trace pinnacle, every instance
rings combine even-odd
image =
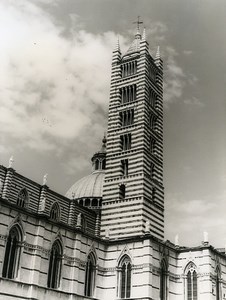
[[[158,46],[157,48],[156,55],[155,59],[160,59],[161,57],[160,51],[160,47]]]
[[[114,52],[120,52],[120,46],[119,42],[119,38],[118,36],[117,40],[114,50]]]
[[[146,28],[144,26],[142,37],[142,41],[146,41]]]

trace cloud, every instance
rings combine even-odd
[[[185,99],[184,102],[186,105],[190,105],[190,106],[192,105],[193,107],[193,105],[201,107],[205,106],[204,105],[204,103],[197,98],[195,97],[193,97],[189,99]]]
[[[193,52],[192,50],[184,50],[183,53],[187,56],[189,56],[194,53]]]
[[[177,54],[176,50],[172,47],[167,46],[166,51],[166,55],[167,59],[165,65],[166,63],[166,72],[165,70],[166,77],[164,83],[164,102],[167,107],[169,104],[174,102],[181,98],[185,84],[185,76],[184,72],[177,62],[176,60]]]
[[[204,196],[198,199],[186,198],[185,195],[177,193],[168,193],[166,201],[166,220],[168,227],[166,228],[167,234],[173,242],[173,237],[178,233],[181,238],[182,245],[185,240],[187,244],[190,236],[190,240],[193,240],[194,245],[201,244],[203,237],[203,231],[209,232],[210,242],[219,246],[221,246],[222,241],[220,235],[222,234],[215,229],[220,228],[218,227],[224,228],[225,220],[225,216],[224,214],[226,191],[222,192],[224,193],[218,194],[213,200],[212,197]],[[194,223],[197,229],[198,230],[194,230]],[[176,231],[174,230],[176,225]],[[175,220],[177,222],[175,225]],[[219,240],[221,242],[219,245]]]
[[[74,30],[70,32],[70,39],[64,35],[65,29],[62,25],[56,25],[50,15],[32,2],[22,1],[13,2],[4,0],[0,5],[0,33],[2,40],[0,47],[0,69],[1,74],[0,105],[0,125],[1,129],[0,144],[7,143],[7,139],[16,147],[28,147],[37,151],[53,151],[57,155],[61,155],[64,147],[69,147],[76,140],[79,147],[82,142],[84,132],[88,141],[92,141],[104,133],[103,127],[105,120],[100,121],[103,114],[107,112],[110,76],[111,55],[113,46],[118,38],[114,32],[107,32],[101,35],[95,35],[85,31],[77,23],[74,15],[73,20]],[[124,39],[121,35],[120,40],[124,46]],[[0,152],[5,151],[5,147],[1,147]]]

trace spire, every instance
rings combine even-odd
[[[141,38],[140,29],[140,24],[143,24],[143,21],[140,21],[140,16],[138,16],[137,19],[138,20],[132,23],[137,24],[137,32],[135,36],[136,38],[140,39]]]
[[[118,36],[117,41],[115,47],[113,51],[116,52],[121,52],[120,49],[119,37]]]
[[[129,48],[125,54],[124,56],[128,55],[127,54],[131,55],[133,53],[139,52],[140,50],[141,35],[140,30],[140,24],[144,24],[142,23],[144,22],[140,21],[140,17],[139,15],[137,21],[136,21],[132,23],[137,24],[137,31],[135,35],[135,38],[131,44]]]
[[[160,50],[160,46],[158,46],[157,49],[155,59],[161,59]]]
[[[142,41],[146,41],[146,28],[144,26],[142,37]]]

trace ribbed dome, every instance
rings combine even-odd
[[[104,170],[99,170],[95,171],[91,174],[85,177],[84,177],[78,181],[67,191],[66,196],[67,197],[71,199],[82,198],[87,197],[85,198],[89,198],[96,197],[101,198],[102,196],[103,187],[105,172]]]

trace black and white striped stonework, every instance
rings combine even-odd
[[[110,96],[108,124],[107,145],[107,159],[106,172],[103,193],[103,203],[101,225],[101,236],[105,235],[107,229],[110,234],[110,238],[121,238],[144,234],[147,222],[150,222],[150,233],[155,236],[162,239],[164,235],[164,200],[163,177],[163,101],[162,80],[163,76],[162,67],[162,61],[159,56],[155,59],[149,54],[148,45],[144,37],[142,38],[138,35],[133,43],[139,46],[134,53],[130,51],[121,57],[119,46],[113,51]],[[126,175],[122,170],[122,161],[127,161],[127,170]],[[125,186],[125,197],[121,198],[120,191],[120,185]]]

